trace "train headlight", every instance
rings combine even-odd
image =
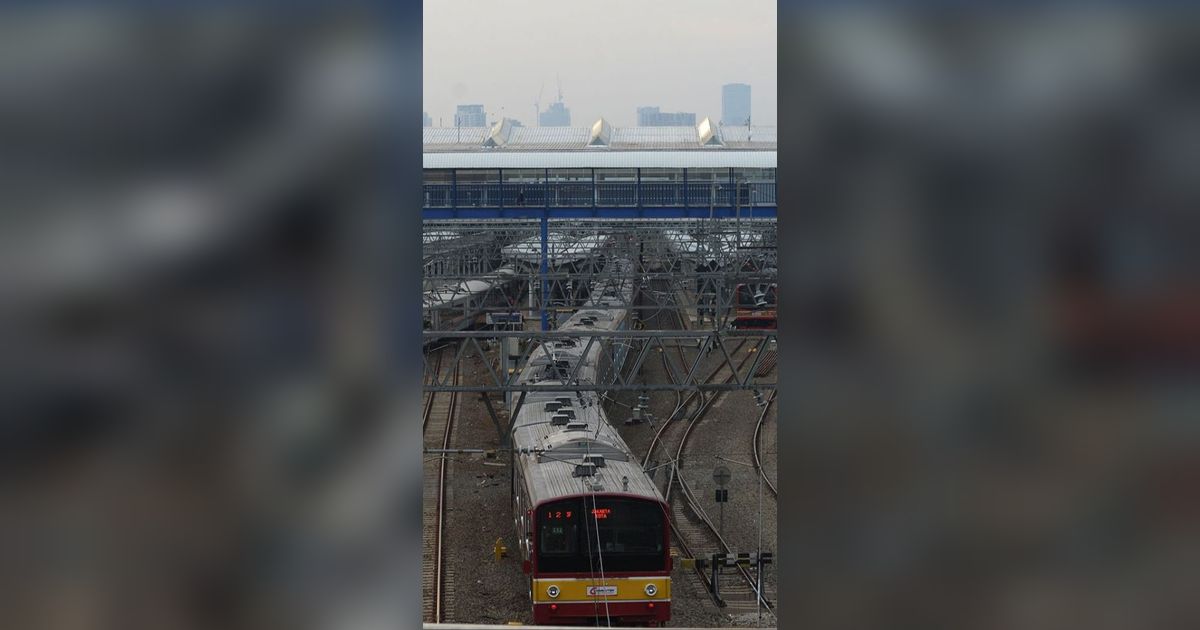
[[[658,591],[656,584],[651,583],[646,585],[644,590],[647,596],[652,597],[656,596]]]
[[[560,595],[560,590],[558,586],[554,585],[550,585],[547,589],[547,595],[552,598],[556,598]]]

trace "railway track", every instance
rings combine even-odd
[[[672,502],[673,517],[690,548],[690,558],[706,558],[715,553],[735,553],[704,510],[691,488],[680,475],[672,474],[673,485],[667,489],[684,500]],[[758,609],[758,598],[756,594],[756,577],[744,566],[737,566],[736,571],[742,580],[723,582],[720,586],[721,599],[718,603],[736,612],[750,612]],[[677,467],[683,460],[689,437],[715,402],[727,392],[716,392],[703,400],[685,427],[675,454]],[[728,365],[722,365],[710,375],[709,383],[725,374],[722,382],[727,383],[733,380],[735,373]],[[774,614],[773,598],[765,593],[761,604],[765,611]],[[753,358],[748,354],[739,361],[735,369],[740,370]],[[697,569],[707,587],[711,587],[711,576]],[[734,351],[735,356],[746,344],[742,341]]]
[[[445,519],[447,458],[444,454],[425,458],[423,477],[423,564],[422,568],[423,594],[423,618],[429,622],[438,623],[444,620],[445,613],[452,601],[452,586],[448,584],[445,572],[445,548],[443,535]],[[423,440],[425,448],[449,449],[454,419],[457,409],[457,392],[426,392],[423,414]],[[442,374],[444,349],[436,355],[434,373]],[[451,382],[457,386],[459,380],[458,362],[453,361]]]
[[[675,543],[684,557],[706,558],[715,553],[734,553],[700,505],[689,485],[670,467],[664,494],[671,505],[672,515],[671,523]],[[707,397],[696,391],[690,393],[678,407],[675,414],[660,426],[652,440],[643,462],[643,467],[648,466],[657,446],[670,453],[666,443],[668,433],[678,433],[674,428],[684,424],[674,456],[677,467],[682,460],[688,438],[710,408],[725,392],[716,392]],[[755,589],[756,581],[754,575],[744,567],[739,566],[734,570],[742,579],[734,581],[723,581],[720,587],[721,598],[713,600],[729,612],[752,612],[758,610],[758,600]],[[735,376],[735,370],[740,371],[754,356],[748,353],[733,369],[725,362],[708,374],[704,382],[709,383],[719,380],[724,383],[731,382]],[[674,420],[685,417],[682,411],[698,398],[701,403],[685,424]],[[696,573],[707,592],[711,593],[711,575],[697,568]],[[773,614],[774,606],[769,592],[763,599],[763,609]],[[742,340],[733,350],[734,357],[744,348],[747,342]]]
[[[773,391],[771,395],[767,400],[758,418],[752,440],[753,449],[753,458],[754,466],[760,476],[762,477],[764,484],[769,490],[772,496],[777,498],[778,494],[774,483],[767,474],[762,464],[761,447],[761,435],[763,426],[767,415],[776,398],[777,391]]]
[[[711,396],[704,398],[701,391],[697,390],[689,393],[677,407],[674,413],[662,423],[656,432],[648,448],[643,461],[644,468],[649,464],[656,448],[664,444],[666,439],[665,435],[678,424],[676,420],[686,416],[682,412],[697,399],[701,398],[701,406],[693,416],[688,425],[688,432],[707,410],[724,392],[716,392]],[[722,383],[728,383],[732,381],[735,375],[727,363],[723,363],[708,374],[704,380],[705,383],[712,383],[724,373]],[[743,349],[748,342],[743,340],[738,343],[731,354],[735,355]],[[747,356],[741,360],[736,369],[740,370],[751,357]]]

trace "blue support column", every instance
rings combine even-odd
[[[687,167],[683,169],[683,202],[682,204],[685,210],[690,206],[689,200],[690,196],[688,172]]]
[[[548,271],[548,215],[544,213],[540,220],[541,259],[540,263],[541,289],[541,330],[545,331],[549,330],[548,312],[545,307],[548,300],[548,283],[546,278]]]
[[[643,215],[641,211],[643,206],[642,201],[641,181],[640,174],[641,169],[635,169],[635,181],[634,194],[635,204],[639,211],[639,216]]]

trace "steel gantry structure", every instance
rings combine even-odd
[[[758,350],[775,347],[773,318],[777,275],[776,196],[776,133],[773,127],[720,127],[707,118],[692,128],[619,128],[601,118],[589,127],[521,128],[504,118],[488,128],[423,130],[424,326],[427,347],[440,341],[457,344],[456,362],[473,355],[495,370],[485,384],[457,391],[531,391],[512,381],[511,365],[490,364],[480,338],[501,339],[507,349],[541,347],[532,341],[551,338],[558,320],[587,302],[594,287],[633,286],[633,291],[602,298],[602,306],[630,310],[630,329],[599,340],[606,349],[623,344],[639,354],[683,344],[728,358],[731,337],[759,334]],[[593,388],[611,390],[770,388],[774,385],[739,373],[730,361],[731,378],[719,384],[699,379],[680,351],[679,362],[660,383],[634,382],[621,376]],[[766,331],[730,330],[734,317],[749,300],[751,310],[769,307],[772,314]],[[427,391],[450,387],[427,374]]]
[[[615,297],[609,305],[634,311],[635,320],[644,320],[667,308],[685,315],[685,327],[719,329],[727,327],[738,303],[737,286],[772,287],[777,281],[776,221],[769,219],[641,220],[572,220],[521,221],[503,220],[426,222],[424,282],[427,331],[451,328],[439,314],[455,313],[461,316],[519,312],[529,319],[571,310],[587,298],[586,291],[595,281],[632,281],[637,288],[630,299]],[[619,273],[605,263],[618,257],[633,262],[632,267]]]
[[[776,331],[696,331],[650,330],[603,332],[575,331],[464,331],[424,334],[442,341],[456,342],[452,358],[437,365],[427,359],[424,363],[425,392],[516,392],[561,391],[566,387],[576,391],[685,391],[774,390],[777,385],[774,375],[766,375],[767,367],[774,367],[777,338]],[[622,346],[631,358],[623,368],[594,383],[579,383],[574,371],[562,373],[546,384],[519,382],[519,373],[505,370],[488,356],[486,341],[501,339],[548,341],[565,338],[586,339],[584,353],[596,346],[613,365]],[[460,384],[447,379],[438,370],[451,374],[469,361],[483,367],[483,385]],[[638,376],[648,357],[660,354],[666,366],[667,382],[647,382]],[[517,361],[519,365],[539,359],[554,363],[549,343],[525,343]],[[677,359],[670,351],[680,347],[695,348],[692,358],[680,352]],[[708,378],[713,372],[729,373],[721,383]],[[702,371],[701,365],[704,358],[710,358]]]

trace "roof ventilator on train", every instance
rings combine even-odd
[[[584,462],[594,464],[598,468],[602,468],[606,466],[604,456],[602,455],[590,454],[592,455],[586,455],[582,458]]]
[[[596,474],[597,467],[591,463],[585,463],[583,464],[577,464],[574,469],[572,476],[575,477],[590,477]]]

